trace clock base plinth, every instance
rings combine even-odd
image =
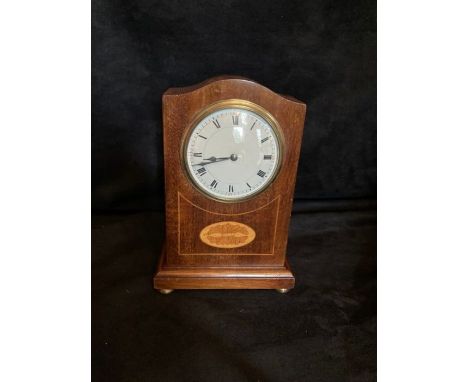
[[[165,251],[162,252],[159,264],[158,269],[153,279],[154,288],[163,293],[163,291],[178,289],[262,289],[289,290],[293,288],[295,283],[295,279],[286,260],[285,266],[273,267],[208,267],[204,268],[200,267],[167,267],[165,256]]]

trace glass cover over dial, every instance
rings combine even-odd
[[[184,154],[187,170],[195,185],[203,192],[215,198],[227,201],[235,201],[250,197],[264,190],[274,178],[279,168],[281,156],[281,147],[275,124],[269,118],[249,109],[234,106],[216,110],[207,115],[197,123],[187,137]]]

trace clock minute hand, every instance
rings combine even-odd
[[[217,158],[215,157],[211,157],[209,158],[203,158],[205,161],[195,164],[191,165],[194,166],[202,166],[210,164],[230,159],[230,157],[221,157]]]

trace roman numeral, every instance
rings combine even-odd
[[[266,137],[260,141],[262,142],[260,143],[263,143],[269,139],[271,137]]]
[[[213,180],[211,184],[209,185],[213,188],[217,188],[216,187],[218,183],[216,180]]]
[[[202,153],[193,153],[193,156],[196,157],[202,157]]]
[[[264,171],[260,170],[257,172],[257,175],[263,178],[266,174]]]
[[[272,159],[272,155],[264,155],[264,160],[271,160]]]
[[[255,121],[252,125],[250,129],[251,131],[255,125],[257,121]]]
[[[232,185],[229,185],[229,192],[234,192],[234,189]]]
[[[198,168],[197,172],[200,176],[204,175],[206,173],[206,169],[203,167],[199,169]]]
[[[204,138],[202,139],[207,139],[205,136],[199,135],[199,137]]]
[[[238,126],[239,124],[239,115],[234,115],[232,116],[233,124],[234,126]]]
[[[215,119],[214,121],[213,119],[213,123],[216,127],[217,128],[221,128],[221,126],[219,122],[217,122],[219,121]]]
[[[246,183],[250,190],[252,188],[250,184],[248,183]]]

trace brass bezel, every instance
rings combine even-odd
[[[210,104],[198,113],[196,115],[184,133],[181,148],[180,155],[186,177],[194,187],[204,195],[209,198],[216,201],[226,203],[236,203],[245,201],[255,197],[269,188],[275,180],[279,172],[283,165],[283,151],[285,147],[283,132],[277,120],[264,108],[250,101],[239,99],[226,99]],[[186,152],[188,144],[188,140],[195,127],[206,117],[216,111],[231,108],[237,108],[247,110],[257,114],[270,124],[276,136],[278,143],[278,164],[274,173],[263,187],[251,194],[233,199],[225,198],[221,196],[215,196],[209,193],[200,186],[198,184],[190,172],[189,165],[186,160]]]

